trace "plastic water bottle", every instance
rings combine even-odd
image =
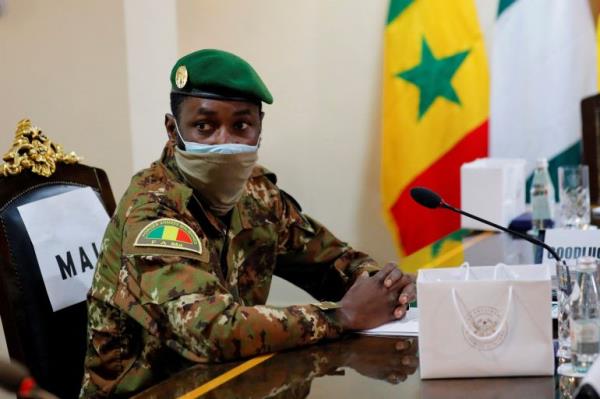
[[[538,160],[534,170],[530,192],[532,211],[532,226],[534,231],[544,230],[551,227],[554,213],[554,188],[548,170],[548,161],[544,158]]]
[[[578,372],[585,373],[591,366],[597,357],[600,350],[600,311],[598,301],[598,292],[596,282],[597,266],[596,259],[592,257],[584,257],[578,259],[576,267],[577,277],[577,282],[571,295],[571,308],[570,325],[571,347],[571,361],[573,369]]]

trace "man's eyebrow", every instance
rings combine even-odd
[[[199,108],[198,108],[196,112],[197,114],[210,115],[215,115],[216,113],[216,112],[207,108],[201,107]]]
[[[244,115],[251,115],[251,109],[247,108],[248,109],[242,109],[234,112],[233,115],[237,116]]]

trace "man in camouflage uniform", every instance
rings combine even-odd
[[[172,70],[172,115],[167,115],[165,123],[170,138],[159,161],[134,176],[106,231],[92,287],[88,296],[88,346],[81,397],[128,396],[194,363],[226,361],[313,343],[338,337],[345,331],[373,327],[404,315],[406,304],[414,298],[414,279],[390,264],[381,270],[373,260],[337,239],[324,227],[303,213],[295,201],[277,187],[275,174],[255,164],[262,119],[261,102],[272,103],[271,95],[250,65],[235,55],[217,50],[201,50],[181,58]],[[319,300],[342,301],[336,304],[322,303],[276,308],[265,305],[273,273],[278,274],[306,290]]]

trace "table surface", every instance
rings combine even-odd
[[[139,398],[237,398],[329,398],[346,397],[451,399],[456,398],[558,398],[559,378],[555,376],[523,378],[496,378],[425,380],[420,379],[418,369],[418,339],[414,337],[377,337],[350,335],[344,339],[275,354],[265,360],[261,358],[222,364],[198,365],[179,373],[139,394]],[[465,260],[474,265],[493,264],[500,262],[509,264],[530,263],[533,256],[532,248],[503,234],[494,234],[478,240],[475,246],[468,245],[470,238],[465,239]]]
[[[435,380],[421,380],[418,371],[418,340],[414,338],[395,338],[352,335],[342,340],[279,353],[209,391],[201,397],[218,399],[229,398],[366,398],[425,398],[429,399],[478,398],[554,398],[559,378],[551,377],[455,379]],[[140,394],[139,397],[168,399],[182,397],[198,397],[194,390],[211,381],[222,382],[223,374],[246,363],[238,362],[218,365],[198,365],[182,372]]]

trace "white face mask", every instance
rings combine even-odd
[[[255,146],[235,143],[215,144],[216,145],[197,143],[198,142],[185,141],[182,136],[178,127],[177,121],[175,121],[176,131],[180,139],[184,145],[184,150],[193,153],[208,153],[231,154],[245,153],[257,151],[260,145],[261,136]]]

